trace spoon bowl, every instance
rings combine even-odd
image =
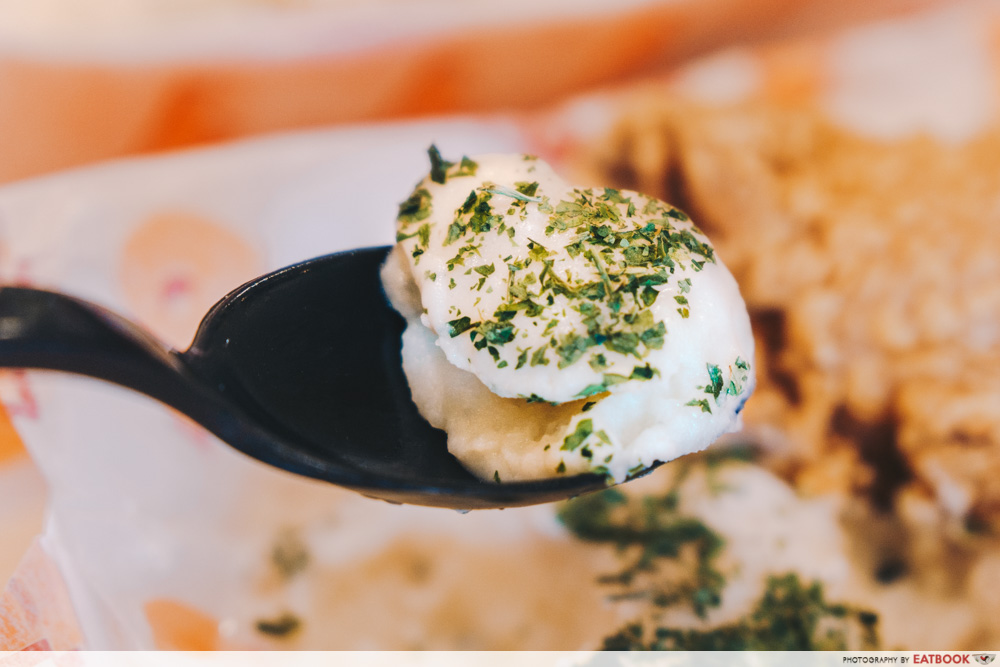
[[[265,275],[234,290],[207,312],[188,351],[172,351],[136,325],[100,307],[61,294],[20,287],[0,288],[0,366],[58,370],[91,376],[137,390],[179,410],[241,452],[282,469],[332,483],[390,502],[467,509],[514,507],[549,502],[604,488],[604,477],[594,474],[501,484],[475,479],[447,450],[445,433],[428,425],[413,403],[401,360],[401,336],[406,321],[388,305],[378,272],[390,248],[378,247],[323,256]]]

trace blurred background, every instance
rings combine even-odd
[[[910,540],[918,524],[948,546],[921,552],[926,562],[961,562],[962,582],[914,581],[911,590],[866,594],[888,609],[933,599],[926,609],[954,609],[966,590],[998,572],[995,543],[953,536],[956,526],[993,526],[1000,508],[996,381],[968,382],[976,369],[996,374],[997,235],[984,230],[1000,198],[987,174],[1000,75],[1000,26],[997,3],[935,0],[560,0],[504,3],[371,0],[4,0],[0,5],[0,276],[6,282],[58,287],[98,301],[136,318],[173,345],[184,347],[206,308],[240,281],[307,255],[382,240],[378,232],[332,230],[326,222],[336,193],[327,182],[392,172],[392,186],[370,192],[400,199],[420,169],[419,146],[433,138],[452,151],[513,150],[536,152],[575,177],[649,192],[694,209],[744,287],[758,336],[762,387],[747,417],[765,469],[805,497],[838,494],[865,544]],[[217,629],[233,601],[201,601],[196,612],[150,593],[108,588],[98,565],[108,545],[75,562],[94,516],[114,504],[88,506],[95,488],[73,486],[80,449],[102,439],[184,441],[202,453],[216,450],[194,426],[101,389],[5,370],[0,379],[0,583],[21,569],[0,600],[0,645],[17,648],[39,640],[70,647],[86,643],[59,623],[80,615],[103,619],[124,598],[154,627],[81,621],[92,645],[190,647],[163,629],[179,617]],[[948,269],[968,262],[979,268],[948,289],[977,286],[959,307],[945,292],[911,318],[907,309],[941,281],[888,292],[880,288],[937,263]],[[986,607],[961,607],[960,628],[929,634],[962,649],[995,633],[974,620]],[[839,276],[837,267],[877,266],[907,233],[930,242],[862,281]],[[967,369],[944,395],[925,395],[914,389],[944,367]],[[885,578],[904,577],[906,559],[859,548]],[[575,648],[588,631],[598,644],[603,631],[566,622],[580,634],[524,647]],[[929,192],[936,225],[924,226],[902,208]],[[755,245],[783,254],[783,273],[749,257]],[[104,437],[101,432],[124,410],[150,413]],[[976,242],[944,243],[966,221],[985,255],[975,255]],[[870,331],[843,324],[881,314]],[[149,508],[140,504],[120,510],[133,521]],[[55,620],[44,631],[24,610]],[[863,248],[854,260],[839,262],[845,248]],[[375,211],[391,222],[394,199]],[[879,188],[898,191],[882,209]],[[940,420],[924,418],[943,405],[949,412]],[[834,175],[810,171],[835,162]],[[916,635],[897,630],[899,646]],[[928,164],[922,178],[905,169]],[[969,204],[960,213],[948,193]],[[44,532],[42,555],[31,543]],[[854,313],[845,298],[865,305]]]
[[[382,0],[239,0],[64,3],[57,0],[7,0],[0,9],[0,179],[5,182],[120,156],[169,150],[282,130],[451,113],[492,113],[534,110],[582,91],[664,73],[682,61],[718,48],[820,30],[932,4],[932,0],[851,0],[834,4],[812,0],[711,0],[707,2],[632,0],[622,3],[518,0],[499,11],[447,0],[411,3]]]

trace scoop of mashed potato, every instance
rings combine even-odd
[[[655,463],[705,448],[723,434],[741,427],[739,412],[754,386],[753,339],[746,309],[734,279],[689,217],[673,206],[635,192],[572,187],[538,158],[519,155],[490,155],[447,162],[432,147],[430,173],[399,208],[397,243],[383,270],[383,282],[392,304],[409,322],[403,337],[403,363],[416,405],[430,424],[447,432],[449,449],[475,476],[502,482],[597,471],[617,483]]]

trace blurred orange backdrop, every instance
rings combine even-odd
[[[53,46],[51,55],[34,48],[29,55],[10,48],[0,49],[0,183],[106,159],[225,140],[276,130],[457,112],[493,112],[529,109],[549,104],[577,91],[653,74],[696,54],[723,46],[834,26],[882,14],[915,9],[941,0],[844,0],[835,4],[819,0],[658,0],[618,10],[610,1],[603,10],[582,15],[566,10],[570,18],[557,19],[553,13],[521,21],[499,16],[484,3],[475,28],[411,37],[373,47],[295,57],[217,56],[194,61],[179,48],[176,60],[150,57],[132,42],[99,58],[82,54],[71,56]],[[391,5],[385,5],[384,21],[393,22]],[[270,35],[259,34],[263,52]]]

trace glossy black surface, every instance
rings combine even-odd
[[[202,323],[190,349],[183,353],[169,351],[128,322],[92,305],[60,295],[21,288],[0,288],[0,366],[47,368],[85,374],[132,387],[183,411],[234,447],[269,464],[391,501],[466,509],[519,506],[557,500],[605,486],[601,477],[591,475],[525,483],[481,482],[465,471],[447,451],[444,433],[426,423],[411,400],[400,357],[403,319],[390,307],[382,291],[379,270],[388,248],[374,248],[325,256],[264,276],[234,291],[211,310]]]

